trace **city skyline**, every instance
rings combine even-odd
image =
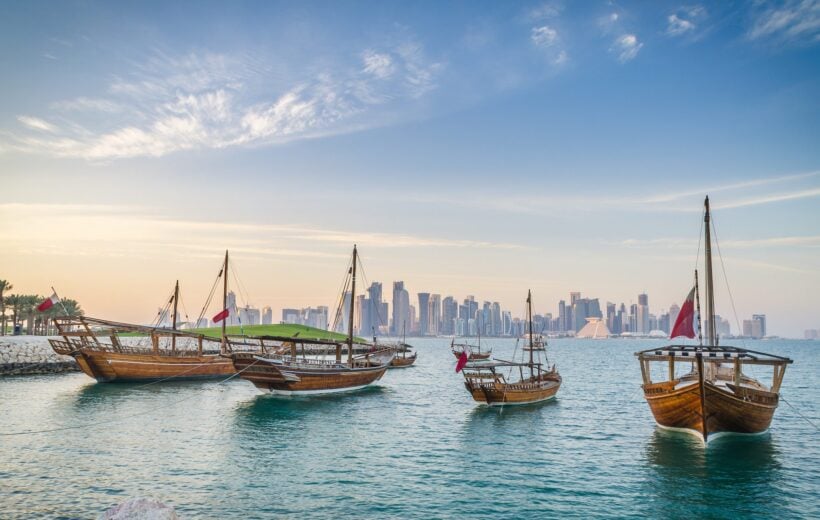
[[[457,298],[447,295],[442,299],[440,294],[417,292],[418,306],[406,305],[409,294],[403,281],[393,282],[393,302],[381,301],[381,282],[375,282],[356,298],[353,332],[359,336],[395,336],[423,337],[427,336],[514,337],[523,335],[528,329],[525,315],[516,315],[496,301],[478,299],[469,294],[460,305]],[[553,335],[577,335],[589,321],[602,321],[607,327],[600,331],[612,336],[642,336],[661,337],[660,332],[669,335],[681,306],[674,304],[653,313],[646,293],[637,294],[637,303],[615,303],[607,301],[602,305],[600,298],[583,297],[579,291],[572,291],[568,300],[557,301],[557,312],[533,312],[533,331]],[[325,305],[281,309],[281,319],[276,322],[271,306],[260,308],[238,303],[234,292],[227,292],[227,308],[231,310],[226,325],[298,324],[348,334],[350,292],[345,292],[341,298],[342,306],[333,309]],[[716,331],[720,337],[739,337],[760,338],[769,337],[766,314],[753,314],[750,320],[737,317],[733,320],[717,315]],[[208,319],[207,314],[201,319],[182,314],[178,319],[179,323],[197,327],[220,326]],[[158,310],[155,324],[171,326],[170,312],[168,306]],[[808,335],[811,329],[806,329],[803,336]],[[707,319],[703,318],[705,331]]]
[[[642,291],[668,307],[688,294],[696,261],[703,196],[711,195],[718,243],[739,317],[767,314],[770,334],[797,338],[816,327],[820,305],[820,123],[817,14],[810,2],[702,5],[675,3],[451,2],[429,10],[419,3],[363,2],[348,6],[320,2],[144,3],[113,7],[103,2],[31,2],[8,9],[0,23],[0,56],[6,72],[0,111],[0,272],[19,292],[45,294],[51,287],[80,301],[89,314],[129,322],[145,322],[177,278],[188,301],[204,302],[224,250],[229,248],[252,305],[302,308],[333,302],[351,246],[358,243],[370,280],[403,280],[412,290],[434,288],[439,295],[485,294],[513,310],[532,288],[537,307],[577,291],[627,303]],[[716,306],[722,317],[734,314],[720,263],[716,256]]]

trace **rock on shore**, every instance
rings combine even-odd
[[[13,375],[41,374],[56,373],[80,370],[73,358],[55,354],[48,342],[49,337],[39,336],[0,336],[0,376]]]
[[[177,520],[178,518],[173,507],[167,505],[153,499],[141,497],[129,499],[122,503],[109,509],[97,517],[97,520]]]

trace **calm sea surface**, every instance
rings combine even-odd
[[[130,496],[151,496],[174,506],[182,518],[263,518],[298,515],[311,517],[434,518],[642,517],[665,518],[820,518],[820,433],[782,401],[769,434],[756,438],[720,438],[704,449],[694,437],[657,430],[640,392],[640,370],[632,352],[666,343],[647,340],[551,340],[549,361],[556,362],[565,381],[555,402],[535,406],[492,409],[474,404],[467,393],[446,340],[412,340],[421,356],[414,368],[389,371],[375,387],[355,393],[321,397],[283,399],[263,395],[246,381],[165,383],[143,386],[128,384],[98,384],[81,374],[0,379],[0,433],[80,425],[84,427],[46,434],[0,437],[0,518],[90,518]],[[787,371],[781,396],[816,424],[820,423],[820,343],[796,341],[746,342],[746,347],[792,357],[796,361]],[[510,356],[514,340],[489,341],[498,357]]]

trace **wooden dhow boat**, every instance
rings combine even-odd
[[[460,359],[466,351],[468,358],[475,360],[484,360],[489,359],[492,354],[492,349],[489,349],[482,352],[481,347],[481,336],[479,330],[478,337],[478,341],[476,345],[472,345],[466,342],[462,343],[455,343],[455,336],[451,342],[451,351],[456,358]]]
[[[465,380],[465,386],[475,401],[492,406],[521,405],[543,402],[555,398],[561,384],[562,379],[554,364],[549,370],[541,360],[541,352],[546,353],[546,344],[542,337],[533,335],[531,293],[528,293],[527,303],[528,307],[529,342],[522,350],[522,357],[524,352],[528,352],[528,361],[517,362],[513,361],[496,360],[489,362],[469,361],[467,351],[462,355],[457,366],[457,371],[462,370]],[[508,377],[518,376],[518,381],[509,381]],[[501,372],[508,368],[507,377]]]
[[[391,363],[389,368],[406,368],[412,366],[417,359],[418,353],[414,352],[409,357],[407,354],[413,347],[403,342],[397,346],[397,353]]]
[[[404,368],[412,366],[417,359],[418,352],[413,352],[412,355],[408,356],[408,352],[412,351],[412,346],[406,343],[406,337],[405,324],[403,324],[402,341],[395,346],[397,353],[390,364],[389,368]]]
[[[55,353],[72,356],[84,373],[100,382],[136,382],[143,381],[221,378],[234,373],[232,364],[220,356],[220,340],[196,333],[177,330],[177,303],[179,299],[179,285],[177,281],[172,301],[173,305],[172,327],[146,326],[123,323],[83,316],[73,316],[57,317],[53,320],[61,339],[49,339],[50,344]]]
[[[379,380],[384,374],[396,355],[396,349],[374,347],[372,351],[354,356],[354,338],[353,334],[356,273],[358,258],[357,250],[354,245],[352,265],[350,269],[350,310],[346,345],[347,361],[342,360],[342,343],[324,340],[307,340],[296,338],[261,337],[248,341],[244,339],[236,340],[223,335],[223,355],[230,359],[240,377],[249,381],[261,390],[278,395],[310,395],[350,391],[363,388]],[[298,355],[298,347],[300,343],[320,344],[335,348],[335,359],[313,358]],[[264,341],[272,341],[277,346],[269,347]]]
[[[670,337],[695,337],[695,320],[699,345],[674,345],[637,352],[642,372],[644,396],[658,425],[663,428],[693,432],[706,443],[724,434],[757,434],[765,432],[769,427],[779,402],[779,391],[786,367],[792,360],[788,358],[740,348],[720,345],[716,332],[712,267],[710,210],[708,196],[704,206],[707,335],[705,345],[701,331],[699,292],[696,270],[694,286],[680,311]],[[772,367],[772,384],[768,387],[744,372],[749,367]],[[660,364],[665,378],[659,381],[654,380],[652,368]]]

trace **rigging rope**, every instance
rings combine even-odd
[[[737,327],[740,334],[741,343],[742,343],[745,350],[747,348],[743,337],[742,336],[742,328],[741,328],[732,293],[730,288],[722,255],[720,248],[719,242],[714,224],[712,220],[712,228],[715,238],[715,243],[717,248],[725,283],[729,296]]]
[[[817,430],[820,430],[820,428],[813,422],[809,419],[802,415],[797,408],[792,405],[781,395],[780,397],[797,415],[803,419]]]
[[[205,313],[211,302],[218,283],[224,273],[224,264],[218,274],[213,284],[209,294],[203,306],[197,319],[197,326],[204,317]]]

